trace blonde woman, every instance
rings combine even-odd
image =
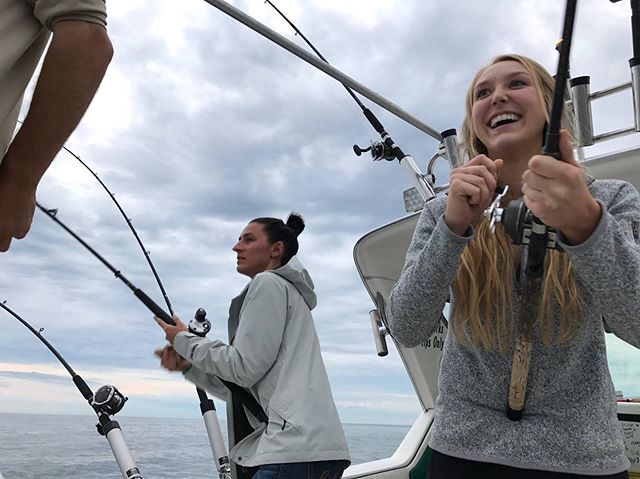
[[[605,325],[623,340],[640,346],[640,248],[637,233],[640,220],[640,197],[633,186],[621,180],[593,180],[574,162],[568,131],[562,131],[560,146],[562,162],[541,154],[554,79],[534,60],[517,55],[501,55],[476,74],[466,96],[466,116],[462,130],[462,143],[470,160],[451,172],[449,196],[426,203],[416,228],[401,277],[390,295],[388,313],[391,332],[400,343],[413,348],[432,334],[447,298],[451,296],[450,332],[444,346],[433,430],[429,445],[433,452],[429,478],[576,478],[581,477],[626,478],[629,465],[616,416],[615,394],[607,364],[604,333]],[[535,318],[532,338],[533,348],[523,420],[512,422],[505,416],[521,293],[518,279],[523,250],[511,244],[500,224],[494,236],[482,214],[492,201],[497,184],[508,184],[512,198],[522,196],[527,207],[544,222],[560,231],[559,241],[564,252],[548,251],[539,318]]]

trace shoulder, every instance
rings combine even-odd
[[[634,185],[624,180],[614,179],[606,179],[600,180],[591,178],[588,186],[591,193],[595,199],[600,201],[609,209],[614,208],[622,212],[629,212],[640,213],[640,194]]]
[[[266,292],[273,293],[279,291],[285,291],[287,281],[278,275],[269,271],[265,271],[255,275],[249,284],[248,290],[249,294],[259,292]]]

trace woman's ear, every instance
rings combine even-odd
[[[284,245],[283,241],[277,241],[271,246],[271,250],[270,257],[273,258],[278,258],[283,256],[284,254]]]

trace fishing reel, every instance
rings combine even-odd
[[[499,223],[503,224],[506,232],[510,237],[514,245],[529,245],[532,231],[546,234],[546,247],[550,249],[560,249],[557,240],[557,229],[544,225],[540,225],[533,221],[534,215],[525,205],[523,199],[511,200],[505,209],[499,206],[510,188],[506,185],[500,186],[496,189],[496,197],[488,209],[484,210],[484,216],[488,219],[491,232],[495,233],[496,224]],[[541,227],[544,228],[544,231],[535,231]]]
[[[373,161],[377,161],[384,160],[391,161],[397,159],[392,152],[392,149],[386,143],[378,141],[372,141],[370,147],[363,149],[357,145],[353,145],[354,152],[357,156],[361,156],[363,152],[371,151],[371,154]]]
[[[115,415],[123,408],[128,398],[123,395],[114,385],[106,385],[99,388],[94,395],[90,405],[109,415]]]
[[[206,312],[203,308],[199,308],[196,312],[194,318],[190,321],[188,325],[189,331],[193,334],[203,337],[211,330],[211,325],[210,321],[206,317]]]

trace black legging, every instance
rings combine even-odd
[[[589,476],[534,470],[515,468],[502,465],[465,460],[450,456],[431,450],[431,457],[428,468],[427,479],[493,479],[629,479],[626,471],[618,474],[602,476]]]

